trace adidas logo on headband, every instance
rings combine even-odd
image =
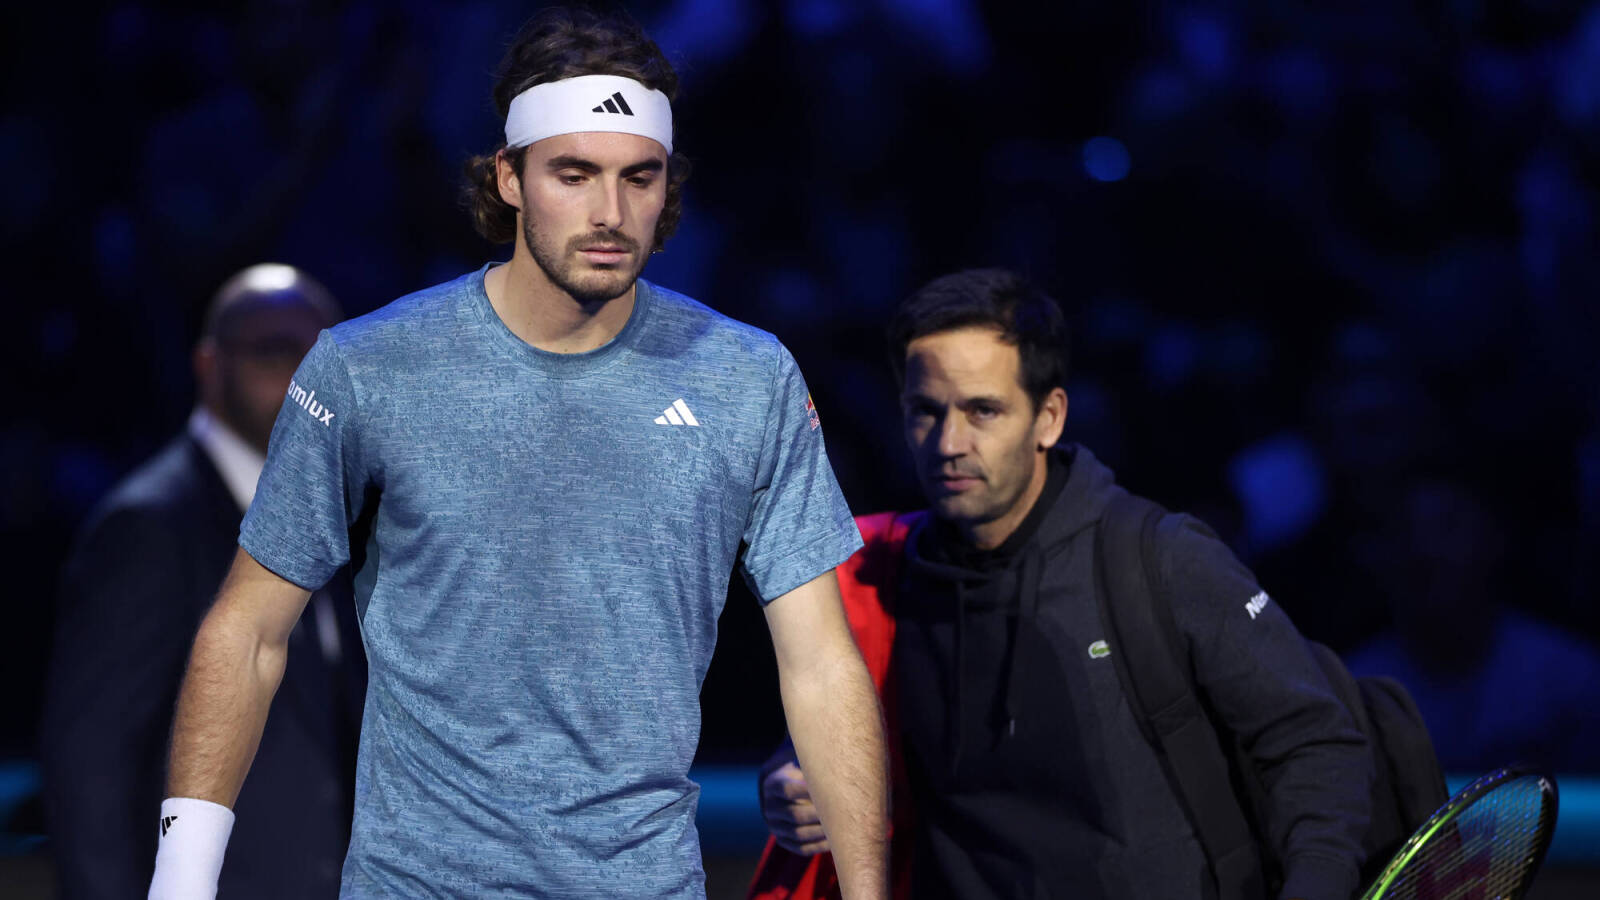
[[[594,107],[591,111],[599,113],[603,112],[616,113],[631,116],[635,114],[628,105],[620,92],[616,92],[601,104]]]
[[[634,79],[610,75],[587,75],[534,85],[515,97],[508,107],[505,130],[507,148],[522,147],[556,135],[592,132],[633,134],[656,141],[671,155],[673,148],[672,110],[669,100],[662,92],[648,88]]]

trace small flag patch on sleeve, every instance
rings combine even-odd
[[[808,418],[810,428],[814,430],[820,427],[820,419],[813,400],[808,391],[805,407]]]

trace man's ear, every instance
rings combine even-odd
[[[192,353],[192,363],[197,392],[201,401],[209,405],[218,402],[220,398],[220,372],[219,348],[215,338],[207,337],[198,342]]]
[[[501,199],[508,205],[520,211],[522,204],[520,177],[516,169],[506,155],[506,150],[503,148],[496,153],[495,160],[498,188]]]
[[[1063,388],[1056,387],[1040,402],[1034,426],[1037,449],[1046,450],[1054,446],[1059,441],[1063,431],[1068,409],[1068,397]]]

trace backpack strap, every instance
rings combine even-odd
[[[1197,696],[1186,642],[1179,633],[1159,570],[1158,543],[1164,543],[1182,523],[1151,501],[1123,493],[1113,499],[1103,515],[1096,533],[1097,567],[1096,594],[1100,613],[1122,687],[1142,731],[1161,757],[1172,788],[1183,805],[1215,879],[1219,898],[1261,898],[1265,892],[1261,865],[1254,838],[1233,789],[1227,759],[1217,733]]]

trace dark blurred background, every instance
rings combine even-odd
[[[627,4],[679,68],[678,146],[695,160],[682,227],[644,276],[778,334],[807,373],[839,479],[856,512],[916,506],[880,333],[892,305],[926,279],[960,267],[1006,265],[1028,273],[1062,300],[1075,327],[1068,437],[1088,444],[1132,489],[1203,517],[1220,531],[1307,634],[1344,652],[1358,670],[1400,672],[1420,699],[1448,770],[1470,775],[1529,752],[1568,773],[1600,770],[1597,540],[1600,536],[1600,222],[1600,5],[1567,0],[1301,3],[1238,0],[979,3],[972,0],[681,0]],[[509,253],[477,239],[456,199],[463,159],[494,147],[501,128],[488,94],[504,41],[536,5],[510,2],[194,2],[9,5],[0,17],[5,106],[0,114],[1,218],[11,319],[0,364],[8,397],[0,427],[0,546],[8,576],[0,720],[7,853],[42,853],[42,825],[28,790],[59,568],[75,529],[110,485],[181,427],[195,400],[188,358],[210,293],[238,267],[267,259],[304,267],[355,315]],[[783,730],[761,613],[736,578],[706,692],[702,764],[747,765],[762,758]]]

